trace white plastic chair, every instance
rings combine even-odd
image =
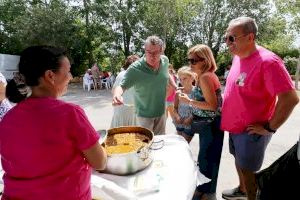
[[[103,79],[101,79],[101,88],[103,85],[106,89],[106,90],[110,88],[110,86],[109,79],[107,78]]]
[[[88,77],[84,76],[83,77],[83,89],[85,90],[86,85],[89,92],[91,89],[91,87],[92,85],[95,91],[96,87],[94,83],[93,79],[89,79]]]

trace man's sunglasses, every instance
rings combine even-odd
[[[238,36],[228,35],[230,36],[225,36],[223,40],[224,40],[225,43],[228,41],[232,43],[236,41],[236,39],[246,36],[248,34],[243,34],[245,35]]]
[[[201,62],[205,60],[205,59],[200,57],[199,59],[187,59],[188,62],[193,65],[199,62]]]

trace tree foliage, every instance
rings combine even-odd
[[[239,16],[249,16],[255,18],[259,27],[258,43],[278,53],[281,57],[290,56],[295,52],[293,45],[296,33],[300,30],[299,0],[284,1],[280,0],[271,1],[267,0],[250,1],[246,0],[157,0],[0,0],[0,53],[17,54],[29,45],[46,44],[64,47],[70,51],[73,63],[73,72],[76,76],[96,62],[105,70],[116,72],[122,65],[125,58],[131,54],[143,54],[143,40],[150,35],[158,35],[165,41],[166,45],[165,53],[176,68],[186,64],[186,52],[191,45],[203,43],[211,47],[220,68],[218,73],[222,73],[224,67],[229,63],[231,59],[222,40],[225,31],[230,20]]]

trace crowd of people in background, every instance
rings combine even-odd
[[[232,64],[227,66],[224,74],[225,88],[223,96],[220,80],[216,74],[217,66],[211,48],[204,44],[197,44],[188,49],[186,58],[188,62],[188,66],[181,66],[177,72],[164,54],[165,45],[162,39],[157,36],[149,36],[144,43],[145,54],[141,57],[133,55],[126,58],[122,71],[118,74],[112,88],[114,112],[110,127],[129,126],[141,126],[149,129],[156,135],[165,134],[167,116],[171,118],[178,133],[189,143],[196,133],[199,137],[198,170],[212,181],[196,187],[194,199],[207,200],[216,199],[216,190],[225,130],[229,132],[229,149],[234,158],[240,184],[236,188],[224,191],[221,196],[225,199],[244,199],[255,200],[257,196],[257,185],[255,181],[255,173],[261,168],[266,148],[273,134],[288,118],[299,100],[289,75],[281,59],[270,51],[256,44],[257,26],[253,18],[239,17],[230,22],[225,34],[225,42],[233,56]],[[19,199],[29,193],[36,199],[56,199],[56,194],[64,195],[62,199],[91,199],[90,184],[91,168],[104,169],[106,160],[106,152],[98,142],[99,136],[88,120],[83,110],[77,106],[57,99],[66,92],[68,83],[71,79],[69,59],[61,48],[45,46],[28,47],[22,52],[19,67],[20,75],[24,78],[22,87],[15,87],[21,83],[6,86],[7,82],[0,73],[0,133],[2,165],[5,172],[3,197],[7,199]],[[100,71],[96,63],[84,73],[84,78],[94,83],[95,90],[102,87],[101,80],[106,80],[113,75],[106,71]],[[15,92],[8,93],[5,91],[17,91],[19,95],[13,108],[6,97],[13,99]],[[52,143],[44,143],[45,138],[51,139]],[[32,190],[36,185],[40,188],[38,192]],[[67,181],[60,181],[61,176]],[[27,172],[20,175],[18,171]],[[41,156],[49,158],[41,160]],[[18,121],[18,126],[13,125]]]
[[[115,77],[113,73],[108,71],[101,71],[97,64],[95,62],[91,68],[87,68],[84,75],[83,74],[82,81],[87,85],[91,85],[91,88],[92,86],[94,90],[106,88],[107,89],[112,87],[114,83],[115,79]]]

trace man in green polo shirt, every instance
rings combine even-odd
[[[166,56],[162,55],[164,47],[163,41],[158,36],[150,36],[146,39],[144,47],[145,49],[145,54],[142,58],[135,62],[128,68],[120,86],[116,87],[113,92],[113,105],[119,105],[123,104],[123,100],[122,95],[125,90],[133,86],[135,93],[134,97],[135,101],[136,113],[138,117],[138,124],[143,127],[150,129],[156,134],[165,134],[166,117],[165,114],[165,103],[167,86],[169,78],[168,68],[169,62],[168,58]]]

